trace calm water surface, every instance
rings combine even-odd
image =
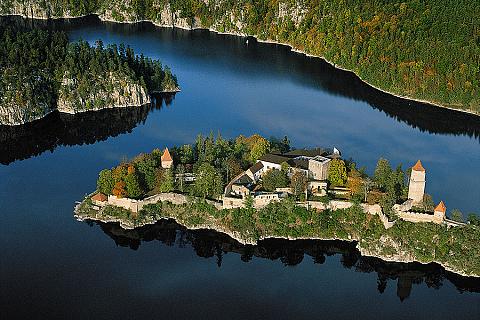
[[[192,32],[155,28],[147,24],[134,26],[105,24],[91,19],[63,26],[74,40],[81,38],[91,42],[101,38],[105,44],[124,42],[146,56],[160,59],[175,71],[183,91],[151,107],[103,112],[78,116],[52,115],[44,121],[18,129],[0,128],[0,241],[2,248],[0,259],[0,303],[2,318],[222,318],[289,319],[293,318],[368,319],[402,318],[475,319],[480,318],[480,285],[477,281],[454,276],[434,266],[386,264],[374,259],[360,258],[354,249],[344,244],[309,242],[273,242],[245,248],[218,234],[188,232],[171,223],[127,233],[111,225],[90,225],[76,221],[71,217],[74,202],[93,189],[98,171],[116,164],[123,158],[160,147],[192,142],[198,133],[220,132],[227,137],[257,133],[267,136],[289,136],[294,146],[335,146],[371,171],[379,157],[387,157],[394,166],[401,163],[406,167],[421,158],[427,170],[427,190],[436,201],[444,200],[449,209],[458,208],[465,213],[480,210],[480,122],[477,118],[409,102],[382,94],[364,85],[349,73],[337,71],[319,60],[292,53],[283,47],[252,42],[247,46],[244,39],[198,31]]]

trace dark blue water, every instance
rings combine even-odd
[[[436,201],[444,200],[449,210],[457,207],[465,213],[480,209],[480,123],[477,118],[409,102],[380,93],[363,84],[351,74],[335,70],[320,60],[289,52],[285,47],[255,43],[245,44],[245,39],[197,31],[193,32],[155,28],[147,24],[135,26],[104,24],[92,19],[64,26],[73,40],[81,38],[92,42],[101,38],[105,44],[123,42],[149,57],[159,58],[175,71],[183,91],[151,108],[104,112],[76,117],[53,115],[44,121],[19,129],[0,128],[1,149],[0,182],[0,288],[1,318],[135,318],[280,319],[303,318],[352,319],[360,318],[377,319],[396,318],[478,319],[480,315],[480,284],[476,281],[455,276],[433,266],[387,264],[359,257],[353,248],[343,245],[273,242],[254,248],[244,248],[217,234],[190,233],[175,226],[159,226],[134,233],[124,233],[113,226],[92,226],[75,221],[71,215],[74,202],[93,189],[98,171],[116,164],[123,158],[160,147],[192,142],[198,133],[220,132],[227,137],[257,133],[267,136],[288,136],[295,146],[334,146],[372,171],[379,156],[387,157],[395,165],[403,163],[405,168],[420,158],[427,170],[427,190]]]

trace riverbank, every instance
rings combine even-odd
[[[270,39],[260,39],[257,35],[238,32],[223,32],[213,28],[207,28],[199,26],[191,26],[179,24],[170,24],[158,22],[151,20],[141,20],[119,21],[113,19],[103,14],[95,13],[76,17],[68,16],[49,18],[38,16],[27,16],[20,14],[1,15],[4,16],[18,16],[24,18],[43,20],[55,19],[56,20],[68,20],[81,19],[90,16],[96,16],[100,21],[112,23],[125,24],[150,23],[155,26],[163,28],[176,28],[189,31],[196,30],[207,30],[218,34],[235,36],[240,37],[250,37],[261,43],[279,45],[288,47],[291,51],[308,57],[321,59],[337,69],[354,74],[356,77],[369,86],[379,91],[404,100],[409,101],[416,102],[453,111],[456,111],[476,116],[480,116],[479,113],[469,109],[459,109],[448,106],[437,101],[428,100],[415,98],[411,96],[385,90],[378,86],[374,85],[364,78],[360,76],[358,72],[344,67],[331,61],[324,56],[311,54],[297,48],[288,43],[278,41]]]
[[[470,245],[468,250],[462,251],[459,247],[467,247],[467,241],[462,238],[458,232],[459,228],[448,229],[434,224],[399,222],[386,231],[378,217],[364,212],[359,205],[344,209],[319,211],[305,208],[283,202],[269,204],[265,209],[228,209],[218,210],[214,205],[192,198],[181,204],[173,204],[169,202],[161,202],[147,205],[136,215],[122,208],[107,206],[97,209],[88,196],[74,207],[74,217],[80,221],[90,220],[106,223],[118,223],[125,231],[155,224],[159,221],[172,219],[177,223],[191,230],[211,230],[225,234],[244,245],[257,245],[259,241],[270,239],[303,240],[338,240],[354,243],[362,255],[379,258],[385,261],[405,263],[416,262],[424,264],[435,263],[453,273],[468,277],[480,277],[478,261],[479,249]],[[480,232],[475,227],[464,227],[462,232],[473,240]],[[446,248],[442,244],[444,235],[451,243]],[[432,238],[434,245],[432,249]]]

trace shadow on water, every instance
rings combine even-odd
[[[339,241],[301,240],[292,241],[279,239],[271,239],[260,241],[257,246],[243,245],[224,234],[208,230],[189,230],[171,220],[163,220],[154,225],[128,230],[122,229],[118,224],[108,223],[87,222],[90,226],[99,225],[103,232],[115,241],[118,246],[138,250],[143,242],[158,241],[167,246],[182,248],[191,247],[199,257],[215,259],[218,267],[222,266],[223,255],[231,252],[237,254],[243,262],[248,262],[255,258],[274,260],[280,260],[285,266],[294,266],[303,263],[305,256],[310,256],[316,265],[323,265],[330,256],[341,255],[341,263],[344,268],[363,273],[377,273],[377,288],[380,293],[384,292],[389,282],[396,282],[396,290],[398,298],[402,301],[409,297],[413,288],[413,284],[425,283],[428,288],[440,289],[446,279],[452,283],[459,292],[473,292],[480,293],[480,278],[463,277],[447,271],[437,264],[404,263],[386,262],[377,258],[361,256],[354,243]]]
[[[21,160],[39,155],[46,151],[52,151],[59,146],[70,146],[96,143],[121,134],[129,132],[138,125],[145,121],[150,111],[162,108],[164,102],[168,107],[172,102],[174,95],[161,95],[153,98],[153,103],[139,107],[115,108],[77,114],[73,115],[58,112],[54,112],[42,119],[20,126],[0,126],[0,163],[7,165],[17,160]]]

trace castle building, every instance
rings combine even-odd
[[[443,201],[442,201],[435,207],[434,212],[434,217],[441,220],[441,221],[445,220],[446,216],[446,207]]]
[[[413,200],[413,204],[419,204],[423,202],[424,195],[425,191],[426,176],[426,172],[419,159],[416,164],[412,168],[409,183],[408,195],[408,199]]]
[[[161,157],[161,164],[162,168],[171,168],[173,164],[173,160],[170,153],[169,152],[168,148],[165,148],[164,152]]]

